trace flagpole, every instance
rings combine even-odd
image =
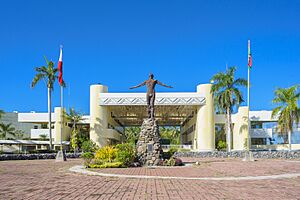
[[[251,127],[250,116],[249,112],[250,114],[250,68],[248,65],[248,89],[247,87],[248,92],[247,90],[248,96],[247,100],[248,110],[248,149],[250,152],[251,142],[250,133]]]
[[[248,113],[248,145],[247,143],[248,147],[248,151],[250,151],[251,147],[251,136],[250,132],[251,128],[250,114],[250,67],[252,67],[252,61],[250,49],[250,40],[248,40],[248,80],[247,89],[247,93],[248,99],[247,97]],[[251,58],[251,62],[250,60]]]
[[[63,128],[64,122],[63,124],[64,119],[64,115],[63,102],[63,87],[61,84],[60,89],[60,95],[61,99],[60,97],[61,105],[61,124],[60,137],[60,141],[61,151],[63,150],[62,141],[62,136]]]

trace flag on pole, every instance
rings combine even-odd
[[[250,49],[250,40],[248,40],[248,66],[251,70],[252,64],[252,57]]]
[[[63,80],[62,75],[63,75],[62,66],[63,65],[62,60],[62,45],[60,48],[60,53],[58,65],[59,75],[59,77],[58,81],[59,79],[59,83],[62,87],[63,84]]]

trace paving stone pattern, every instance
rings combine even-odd
[[[78,159],[68,159],[68,162],[56,162],[53,160],[34,160],[12,161],[0,161],[0,199],[93,199],[182,199],[186,200],[193,199],[299,199],[300,193],[300,178],[282,179],[255,181],[217,181],[181,180],[134,179],[120,178],[113,178],[97,176],[91,176],[71,173],[67,170],[72,166],[80,164],[82,161]],[[287,164],[281,164],[277,161],[272,164],[277,163],[282,166],[278,170],[286,169],[299,170],[294,168],[295,162],[287,162]],[[260,165],[255,168],[242,168],[247,171],[259,170],[265,167]],[[238,163],[232,162],[232,166],[228,165],[227,167],[237,171],[240,169],[232,167]],[[180,176],[180,170],[173,170],[173,176]],[[156,172],[162,174],[166,172]],[[136,168],[138,171],[142,168]],[[266,167],[270,167],[269,163]]]

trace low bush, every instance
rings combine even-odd
[[[135,149],[134,145],[126,143],[124,144],[119,144],[115,146],[106,146],[97,150],[95,154],[95,155],[91,152],[87,152],[83,153],[82,157],[84,161],[85,166],[93,168],[107,168],[126,167],[131,166],[135,159]]]
[[[90,164],[89,167],[92,168],[118,168],[123,167],[123,163],[121,162],[106,162],[102,164]]]
[[[172,157],[169,159],[167,159],[162,162],[162,165],[165,166],[182,166],[183,164],[182,160],[178,158]]]
[[[135,149],[134,145],[127,143],[123,143],[125,144],[117,144],[116,147],[117,150],[116,161],[121,162],[125,165],[123,166],[129,166],[134,162],[135,156]]]
[[[174,153],[178,151],[178,148],[174,147],[171,147],[168,151],[163,153],[163,158],[166,159],[170,159],[174,154]]]
[[[82,144],[81,148],[83,152],[95,152],[98,148],[98,146],[91,140],[87,140],[89,141],[84,141]]]
[[[94,154],[91,152],[86,152],[81,154],[81,158],[83,158],[84,162],[84,166],[89,167],[89,166],[91,163],[94,157]]]
[[[217,150],[225,150],[226,148],[226,142],[225,142],[221,140],[219,140],[217,144]]]
[[[95,158],[96,160],[100,160],[106,162],[113,162],[117,155],[117,149],[113,146],[106,146],[96,151]]]

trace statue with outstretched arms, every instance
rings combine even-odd
[[[128,89],[132,89],[140,87],[146,85],[147,87],[147,92],[146,96],[147,104],[148,118],[151,118],[153,121],[154,119],[154,111],[155,93],[155,88],[156,84],[158,84],[165,87],[170,88],[172,88],[172,86],[170,86],[166,85],[161,82],[157,80],[153,80],[154,76],[151,72],[149,75],[149,79],[138,85],[134,86]]]

